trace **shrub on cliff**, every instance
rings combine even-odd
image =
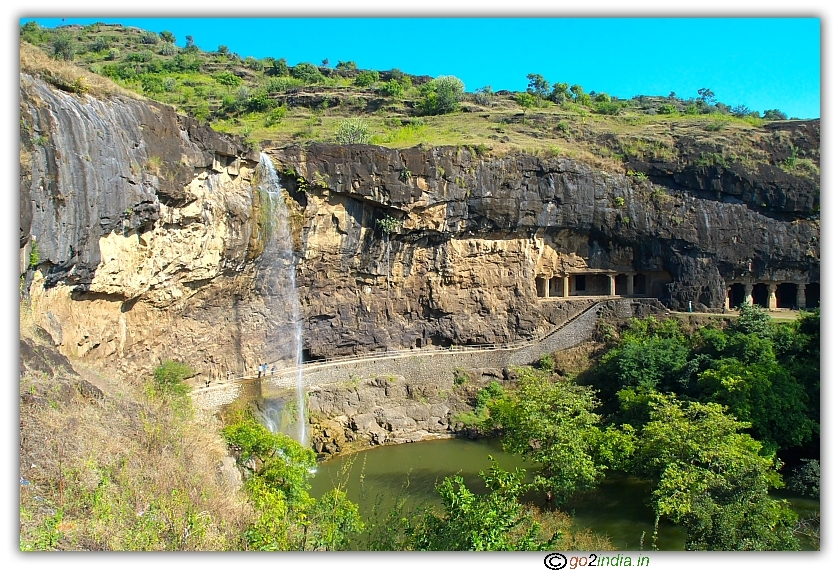
[[[306,84],[312,84],[321,82],[324,78],[316,66],[310,63],[301,63],[291,68],[290,72],[291,76],[302,81]]]
[[[462,96],[464,91],[464,83],[458,78],[454,76],[441,76],[423,85],[420,90],[422,98],[420,104],[420,108],[423,113],[429,115],[435,115],[449,113],[455,111]]]
[[[374,70],[364,70],[359,73],[356,77],[355,81],[355,85],[361,87],[368,87],[379,81],[379,73]]]
[[[336,142],[339,144],[368,144],[371,138],[368,126],[366,122],[360,119],[348,119],[340,122],[336,134]]]
[[[184,395],[189,391],[189,387],[183,381],[196,373],[191,367],[183,363],[171,360],[167,360],[154,371],[154,378],[156,386],[162,393],[176,395]]]

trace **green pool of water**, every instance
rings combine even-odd
[[[449,475],[460,474],[471,491],[482,492],[486,490],[478,473],[490,467],[489,455],[493,456],[503,469],[525,468],[530,473],[534,465],[518,456],[504,452],[497,440],[481,440],[448,439],[374,448],[320,463],[312,482],[312,495],[319,497],[339,483],[346,489],[349,499],[359,504],[363,518],[368,519],[387,508],[394,505],[399,498],[404,497],[410,507],[428,508],[440,502],[434,486]],[[650,485],[634,477],[615,473],[609,475],[598,489],[576,498],[566,509],[574,518],[577,529],[590,528],[596,533],[608,535],[617,549],[639,549],[640,537],[645,533],[644,549],[649,550],[654,518],[653,512],[645,503],[649,495]],[[679,527],[662,522],[659,529],[658,546],[660,550],[683,550],[685,537],[684,531]],[[540,505],[542,497],[535,494],[526,498]]]

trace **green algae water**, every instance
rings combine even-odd
[[[534,464],[503,450],[498,440],[445,439],[374,448],[320,463],[312,482],[312,495],[318,497],[339,484],[345,489],[350,500],[359,504],[362,517],[367,520],[389,510],[400,498],[405,498],[407,508],[427,509],[441,504],[434,486],[448,476],[457,474],[462,476],[468,488],[474,492],[486,492],[484,484],[478,473],[491,467],[488,456],[493,456],[506,471],[524,467],[531,476]],[[618,473],[608,475],[598,489],[578,496],[565,510],[574,517],[576,529],[589,528],[596,533],[609,536],[615,548],[622,550],[638,550],[643,532],[645,537],[642,549],[650,550],[654,518],[653,510],[646,505],[651,487],[642,480]],[[660,550],[684,550],[685,534],[681,528],[661,521],[657,545]],[[539,505],[543,500],[541,495],[533,494],[525,498]]]
[[[519,456],[505,452],[498,440],[444,439],[407,444],[377,447],[320,463],[312,482],[312,496],[319,497],[339,484],[345,489],[350,500],[359,504],[362,517],[367,520],[387,512],[398,500],[405,498],[408,509],[428,509],[441,504],[434,486],[448,476],[459,474],[472,492],[486,492],[478,473],[491,467],[488,456],[493,456],[504,470],[527,469],[529,481],[535,465]],[[652,487],[651,483],[624,473],[610,472],[596,490],[579,494],[563,509],[573,517],[575,530],[588,528],[598,534],[608,536],[616,549],[624,551],[650,550],[654,523],[654,512],[648,504]],[[684,551],[685,531],[680,527],[661,520],[656,547],[661,551]],[[787,499],[795,511],[802,516],[821,511],[819,501],[782,491],[772,493],[774,498]],[[532,494],[525,498],[542,507],[542,495]],[[818,550],[819,546],[802,540],[802,550]]]

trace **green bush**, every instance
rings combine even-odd
[[[262,112],[270,110],[277,106],[277,102],[269,96],[269,94],[264,90],[259,90],[249,95],[247,102],[247,110],[254,112]]]
[[[622,104],[615,102],[596,102],[592,110],[596,113],[606,115],[618,115],[622,107]]]
[[[338,70],[344,70],[349,71],[356,70],[357,66],[356,62],[352,61],[339,61],[335,68]]]
[[[100,36],[96,38],[91,46],[91,50],[95,52],[100,52],[105,50],[109,48],[111,42],[109,37],[105,36]]]
[[[464,369],[460,368],[456,368],[453,373],[454,379],[454,385],[462,385],[466,383],[469,378],[467,373]]]
[[[141,36],[140,40],[142,44],[153,45],[157,44],[159,41],[159,36],[153,32],[144,32]]]
[[[380,92],[384,95],[391,97],[398,98],[403,96],[404,91],[404,87],[402,83],[395,79],[391,79],[386,83],[381,86]]]
[[[371,137],[367,123],[360,119],[347,119],[340,122],[336,134],[336,140],[338,144],[348,145],[353,144],[369,144]]]
[[[301,63],[291,68],[290,72],[291,76],[302,81],[304,84],[312,84],[321,82],[324,78],[316,66],[310,63]]]
[[[165,394],[181,396],[186,394],[190,389],[183,381],[196,373],[191,367],[183,363],[171,360],[167,360],[154,371],[154,378],[157,389]]]
[[[33,239],[31,243],[31,248],[29,258],[29,266],[32,268],[36,268],[40,261],[40,252],[38,248],[37,242]]]
[[[164,91],[163,79],[155,75],[143,75],[141,78],[141,83],[144,92],[148,94],[156,94]]]
[[[657,110],[658,114],[667,115],[672,115],[677,113],[676,105],[670,104],[663,104]]]
[[[537,105],[537,100],[535,96],[529,93],[517,93],[514,97],[518,105],[524,109],[531,108]]]
[[[364,70],[359,73],[356,77],[355,82],[354,82],[356,86],[364,87],[368,87],[379,81],[379,73],[374,70]]]
[[[52,42],[53,58],[58,60],[73,61],[76,51],[76,45],[72,37],[66,33],[61,33],[56,35]]]
[[[421,87],[420,91],[422,98],[420,105],[422,112],[429,115],[445,114],[455,111],[462,96],[464,91],[464,84],[460,79],[454,76],[441,76],[428,82]]]
[[[177,47],[172,43],[168,42],[164,42],[161,46],[159,53],[160,55],[169,56],[175,55],[178,51]]]
[[[230,86],[237,86],[242,83],[242,79],[229,71],[223,71],[218,73],[213,76],[216,81],[223,85]]]
[[[287,108],[284,104],[283,106],[273,108],[268,114],[265,120],[264,124],[266,127],[270,127],[281,122],[282,119],[286,117],[287,112]]]

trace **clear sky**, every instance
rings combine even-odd
[[[488,84],[495,90],[525,90],[528,73],[540,73],[551,83],[566,82],[625,98],[637,95],[667,95],[673,90],[680,98],[696,97],[698,88],[710,87],[720,101],[732,105],[743,104],[753,110],[780,109],[791,117],[812,118],[820,117],[820,18],[185,18],[91,18],[33,18],[46,28],[74,23],[89,24],[98,21],[128,25],[159,32],[167,29],[175,34],[179,46],[185,45],[185,36],[190,34],[201,49],[211,51],[223,44],[243,57],[284,57],[292,65],[303,61],[318,64],[327,58],[333,66],[340,60],[354,60],[360,68],[384,70],[396,67],[411,74],[459,76],[469,92]]]

